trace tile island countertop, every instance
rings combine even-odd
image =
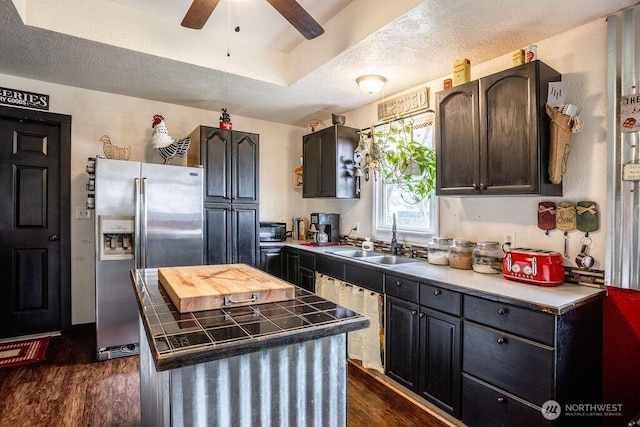
[[[501,274],[485,274],[472,271],[452,268],[447,265],[437,265],[429,264],[425,258],[415,262],[390,266],[376,265],[359,259],[340,256],[332,253],[341,250],[359,249],[358,247],[345,245],[319,246],[311,246],[306,242],[289,240],[285,242],[280,242],[280,246],[287,246],[330,257],[340,262],[349,263],[381,271],[387,274],[393,274],[407,276],[419,281],[425,280],[432,284],[470,295],[480,296],[484,298],[560,315],[569,311],[596,298],[605,297],[606,289],[566,283],[559,286],[551,287],[540,286],[513,281],[505,279]]]
[[[318,339],[369,327],[369,318],[296,287],[294,300],[184,313],[178,311],[158,280],[157,269],[153,269],[132,270],[131,277],[141,316],[141,333],[145,333],[157,372],[240,355],[255,351]]]

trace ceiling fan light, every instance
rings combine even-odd
[[[365,75],[357,78],[356,82],[362,91],[366,93],[373,94],[381,90],[386,82],[386,78],[382,76],[378,75]]]

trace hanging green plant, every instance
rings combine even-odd
[[[414,139],[413,122],[402,119],[397,119],[390,123],[385,130],[380,129],[375,132],[372,147],[378,153],[377,168],[383,180],[388,183],[397,185],[401,190],[401,195],[404,201],[411,204],[417,204],[434,195],[436,170],[436,160],[435,151],[429,147]]]

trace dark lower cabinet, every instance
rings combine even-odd
[[[315,292],[315,273],[314,271],[304,267],[299,267],[299,286],[306,290],[311,292]]]
[[[459,418],[461,414],[461,318],[424,307],[417,304],[387,295],[386,315],[386,375],[430,401],[449,413]]]
[[[260,248],[260,269],[272,275],[277,277],[282,278],[282,247],[269,247],[267,248]]]
[[[285,247],[282,252],[282,278],[290,283],[303,288],[311,292],[315,292],[315,256],[293,248]]]
[[[409,389],[416,390],[418,376],[419,338],[418,305],[410,302],[389,296],[387,296],[385,313],[386,319],[385,331],[386,341],[386,364],[385,369],[388,376]]]
[[[257,267],[259,254],[258,205],[239,206],[222,204],[205,204],[204,209],[206,236],[205,235],[206,246],[205,261],[209,264],[243,263]]]
[[[286,248],[283,252],[282,265],[282,278],[292,284],[297,285],[299,284],[299,252],[295,249],[290,248]]]
[[[420,332],[419,359],[420,374],[418,384],[418,394],[434,403],[442,409],[459,418],[461,413],[461,376],[462,372],[461,357],[461,347],[462,343],[461,334],[462,319],[420,306],[419,315]]]

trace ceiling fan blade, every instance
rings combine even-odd
[[[182,26],[193,29],[202,29],[218,4],[220,0],[194,0],[188,10],[181,23]]]
[[[323,34],[324,30],[312,16],[295,0],[267,0],[277,11],[307,39],[311,40]]]

